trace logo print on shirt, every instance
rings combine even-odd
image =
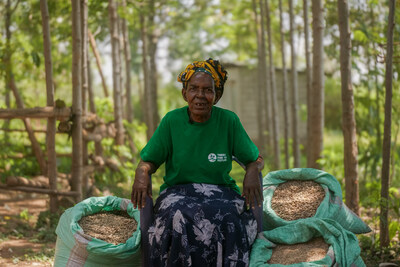
[[[208,160],[211,162],[215,162],[217,158],[216,154],[212,153],[211,152],[208,156]]]
[[[209,163],[210,162],[226,162],[227,160],[227,155],[223,153],[217,153],[219,154],[211,153],[208,156]]]

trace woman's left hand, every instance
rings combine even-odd
[[[259,156],[257,160],[246,165],[246,172],[243,183],[243,191],[242,196],[245,197],[246,203],[246,207],[251,208],[255,209],[256,202],[260,208],[263,200],[263,196],[260,182],[259,173],[263,168],[264,164],[261,156]]]

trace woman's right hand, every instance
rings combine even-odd
[[[132,188],[131,196],[131,200],[135,209],[138,208],[139,210],[145,207],[147,195],[152,199],[152,189],[150,185],[150,174],[154,173],[156,169],[154,163],[148,162],[140,161],[136,170],[135,175],[135,179]]]

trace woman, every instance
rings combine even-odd
[[[183,83],[182,95],[188,106],[169,112],[163,119],[152,137],[141,153],[141,160],[136,170],[135,180],[132,189],[132,200],[134,207],[144,208],[146,196],[151,196],[150,175],[156,171],[161,164],[165,162],[166,173],[163,184],[160,189],[160,195],[155,204],[155,219],[149,230],[151,258],[152,266],[248,266],[250,247],[254,240],[257,232],[257,225],[252,214],[246,207],[262,203],[262,193],[258,174],[263,169],[263,162],[256,147],[246,133],[237,116],[232,112],[214,106],[222,96],[227,73],[218,61],[210,59],[205,61],[196,61],[188,66],[178,77],[178,81]],[[232,166],[232,156],[236,156],[246,167],[242,197],[234,180],[229,176]]]

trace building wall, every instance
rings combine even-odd
[[[219,102],[218,106],[234,111],[239,117],[244,127],[251,138],[256,143],[258,143],[257,102],[257,88],[258,84],[257,77],[257,68],[252,68],[245,66],[230,64],[224,64],[228,73],[228,79],[226,83],[223,96]],[[289,103],[284,103],[282,83],[282,69],[276,69],[275,76],[278,101],[277,105],[279,120],[279,129],[280,139],[284,138],[284,106],[289,104],[289,136],[291,136],[292,122],[291,109],[292,105],[291,82],[292,82],[290,70],[287,71],[288,83],[288,91]],[[298,122],[300,138],[300,142],[305,144],[306,136],[306,76],[304,72],[298,72],[298,92],[299,104],[298,113]],[[269,76],[269,72],[265,75]]]

